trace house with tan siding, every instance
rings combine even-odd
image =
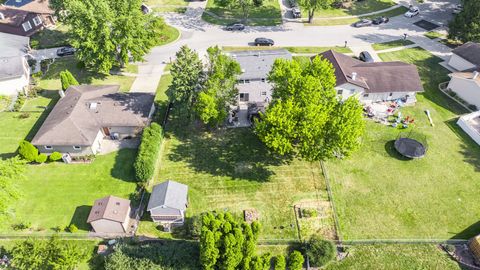
[[[131,209],[129,200],[112,196],[108,196],[103,198],[102,198],[95,201],[89,214],[87,221],[92,227],[96,233],[127,233],[129,228],[130,215]]]

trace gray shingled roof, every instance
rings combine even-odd
[[[330,50],[319,54],[331,62],[335,70],[336,82],[337,87],[347,82],[364,88],[366,93],[399,92],[422,92],[423,88],[417,68],[415,65],[405,63],[397,61],[391,62],[382,62],[366,63],[346,55]],[[353,80],[352,74],[357,72],[357,78]]]
[[[147,207],[147,211],[160,207],[165,206],[170,208],[177,209],[184,211],[186,209],[187,201],[188,190],[188,186],[171,180],[167,181],[154,186]]]
[[[480,43],[468,42],[453,50],[452,53],[453,53],[459,56],[473,64],[477,66],[478,67],[480,67]]]
[[[0,81],[7,80],[13,78],[21,77],[24,73],[24,61],[22,56],[15,56],[11,57],[6,57],[0,58]]]
[[[229,52],[230,56],[236,60],[240,65],[243,72],[239,77],[240,80],[253,79],[258,79],[267,78],[268,73],[270,72],[274,62],[276,58],[292,59],[292,55],[288,51],[284,49],[278,50],[270,50],[248,51],[243,51]]]
[[[104,127],[144,127],[149,121],[148,117],[154,100],[154,95],[149,93],[119,93],[119,85],[94,86],[86,85],[79,86],[72,86],[67,89],[65,96],[59,100],[33,139],[31,144],[38,145],[70,145],[87,146],[93,143],[100,129]],[[93,103],[97,104],[94,109],[89,106]]]

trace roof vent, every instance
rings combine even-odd
[[[113,211],[114,214],[118,214],[118,211],[116,210]]]
[[[119,206],[120,204],[120,202],[116,202],[116,205]]]
[[[473,74],[473,78],[472,79],[474,80],[478,78],[479,74],[479,72],[478,71],[474,71]]]
[[[95,102],[91,102],[89,105],[89,109],[94,110],[97,108],[97,103]]]
[[[63,90],[59,90],[59,92],[60,98],[61,98],[65,97],[65,92]]]
[[[352,76],[351,74],[352,80],[356,80],[357,74],[356,72],[352,72]]]

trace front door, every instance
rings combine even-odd
[[[104,126],[103,131],[106,136],[110,136],[110,132],[108,128],[106,126],[105,128]]]

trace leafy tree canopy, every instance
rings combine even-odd
[[[330,8],[334,0],[299,0],[299,5],[308,11],[308,19],[309,23],[311,23],[313,19],[316,10],[321,9],[326,9]]]
[[[316,56],[310,63],[302,64],[294,60],[277,59],[269,76],[269,80],[273,85],[272,101],[265,113],[256,124],[255,130],[262,141],[275,152],[281,155],[295,155],[310,161],[323,160],[335,157],[347,157],[361,145],[359,140],[365,129],[365,125],[362,115],[362,107],[356,98],[352,97],[344,101],[339,100],[334,89],[336,81],[333,67],[329,61]]]
[[[108,73],[114,65],[118,65],[122,66],[129,61],[129,56],[135,61],[139,61],[143,60],[143,56],[154,46],[160,42],[165,28],[165,24],[161,18],[150,15],[145,15],[140,11],[141,0],[125,0],[121,1],[113,0],[106,0],[102,1],[92,0],[64,0],[61,6],[66,9],[64,22],[70,26],[69,41],[72,46],[78,49],[76,56],[79,60],[83,61],[86,67],[92,68],[103,73]]]
[[[450,22],[449,29],[449,37],[453,39],[457,39],[463,42],[467,42],[469,41],[476,42],[480,42],[480,1],[476,0],[463,0],[464,9],[460,13],[455,16],[454,20]]]
[[[330,241],[322,239],[318,236],[313,236],[305,245],[305,253],[309,259],[310,265],[314,267],[320,267],[325,265],[329,262],[334,259],[336,252],[334,244]]]

